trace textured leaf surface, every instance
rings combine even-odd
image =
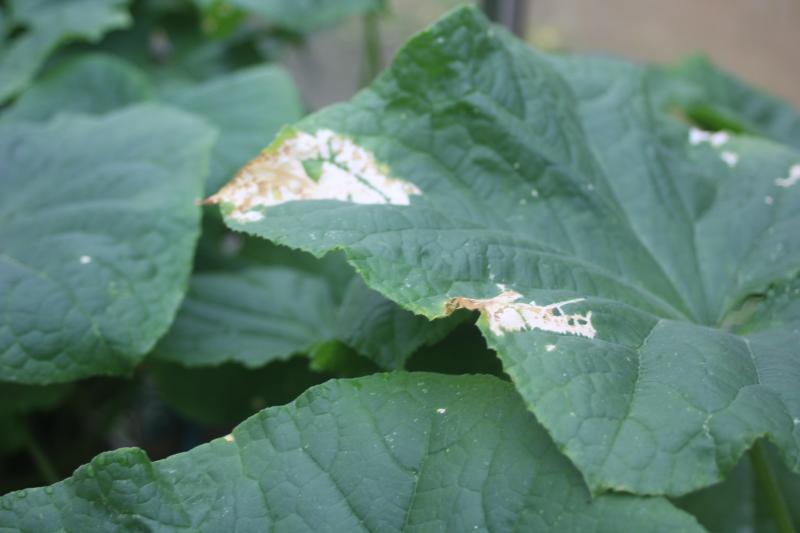
[[[489,377],[399,373],[345,381],[333,381],[312,389],[288,406],[267,409],[237,427],[231,436],[152,464],[138,449],[123,449],[102,454],[65,481],[48,488],[12,493],[0,498],[0,527],[26,532],[137,529],[168,531],[403,531],[698,531],[697,523],[664,500],[621,496],[602,496],[592,501],[577,471],[554,447],[546,432],[538,426],[510,385]]]
[[[201,193],[214,135],[204,124],[183,113],[162,107],[136,107],[100,118],[62,117],[44,125],[16,123],[0,125],[0,286],[0,375],[4,380],[31,383],[63,382],[95,374],[126,374],[148,351],[170,325],[186,287],[199,223],[199,209],[194,203]]]
[[[788,147],[753,138],[691,130],[672,115],[662,91],[653,87],[661,75],[639,66],[604,59],[542,56],[490,25],[473,9],[456,11],[405,45],[391,69],[349,103],[330,107],[285,131],[274,144],[216,196],[231,227],[318,254],[341,248],[369,285],[407,308],[432,318],[462,307],[483,311],[482,330],[531,410],[580,469],[594,492],[610,489],[659,494],[681,494],[719,481],[756,437],[765,435],[778,445],[790,469],[800,470],[800,335],[796,323],[739,337],[726,327],[743,303],[800,271],[800,187],[789,179],[800,164],[800,155]]]
[[[298,269],[275,266],[263,266],[228,272],[198,273],[193,276],[189,291],[172,328],[155,349],[156,357],[190,366],[208,366],[233,361],[252,367],[258,367],[277,359],[286,359],[294,354],[309,353],[329,341],[341,341],[384,368],[393,369],[402,367],[405,360],[420,346],[434,342],[444,336],[456,323],[452,318],[433,322],[402,309],[393,302],[367,287],[360,278],[351,276],[341,296],[337,294],[338,271],[324,276]]]
[[[130,23],[130,17],[126,11],[127,0],[11,0],[10,5],[10,25],[25,28],[22,34],[4,43],[0,55],[0,103],[15,95],[28,85],[51,52],[64,42],[78,39],[82,40],[97,41],[107,31],[124,27]]]
[[[62,112],[92,114],[101,114],[151,99],[154,93],[146,77],[141,72],[124,61],[102,54],[91,54],[81,56],[45,76],[17,99],[12,106],[0,116],[5,121],[23,120],[36,121],[44,121]]]

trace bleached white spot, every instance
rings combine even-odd
[[[238,221],[243,222],[256,222],[261,220],[265,217],[261,212],[257,211],[248,211],[241,213],[234,213],[233,215]]]
[[[445,41],[446,40],[442,37],[438,37],[436,40],[436,43],[439,44],[443,44]]]
[[[234,442],[235,440],[232,434],[228,434],[223,437],[225,441],[226,441],[230,443]]]
[[[765,196],[764,201],[765,204],[768,205],[772,205],[774,202],[774,198],[771,196]]]
[[[502,285],[498,285],[501,293],[493,298],[479,299],[460,297],[453,298],[446,304],[446,312],[461,308],[481,311],[486,316],[491,332],[500,337],[506,332],[537,329],[562,334],[572,334],[592,338],[596,335],[591,319],[591,310],[585,314],[568,314],[563,310],[565,306],[583,301],[582,298],[558,302],[543,306],[538,305],[533,301],[526,303],[517,302],[522,296],[519,292],[507,289]]]
[[[531,192],[531,196],[535,198],[537,198],[539,195],[539,193],[537,189],[532,189]]]
[[[551,352],[555,350],[556,349],[556,345],[552,344],[548,344],[544,347],[547,352]]]
[[[446,412],[446,408],[437,408],[436,411],[439,414],[445,414]]]
[[[715,147],[720,147],[730,140],[729,134],[723,131],[715,132],[711,132],[692,127],[689,132],[689,142],[693,145],[697,145],[706,142]]]
[[[787,178],[779,178],[775,180],[776,185],[786,188],[790,187],[794,185],[800,181],[800,164],[796,164],[791,167]]]
[[[349,139],[330,130],[322,129],[312,133],[299,132],[268,149],[241,169],[232,181],[206,202],[231,204],[234,208],[230,216],[242,222],[254,222],[262,219],[265,215],[253,208],[273,206],[293,201],[330,199],[362,204],[410,205],[410,196],[423,194],[419,188],[411,183],[389,177],[387,169],[376,162],[372,154]]]
[[[714,133],[710,135],[709,141],[711,145],[715,147],[719,147],[723,145],[729,141],[729,136],[725,131],[720,131]]]
[[[694,145],[698,145],[702,142],[708,142],[710,139],[711,133],[707,131],[692,127],[689,131],[689,140],[690,144]]]
[[[719,157],[730,167],[734,167],[737,165],[739,157],[736,153],[729,151],[723,151]]]
[[[82,255],[79,259],[79,261],[80,263],[85,265],[90,263],[92,262],[92,258],[90,256],[86,255]]]

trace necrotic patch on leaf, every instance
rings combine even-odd
[[[208,203],[232,204],[231,217],[241,222],[250,222],[259,220],[264,217],[260,211],[254,209],[261,206],[266,207],[299,200],[338,200],[361,204],[376,204],[409,205],[411,195],[421,195],[420,189],[411,183],[389,177],[386,167],[378,164],[371,153],[351,140],[330,130],[320,129],[314,133],[298,132],[284,139],[278,144],[269,148],[241,169],[229,184],[208,199]]]
[[[450,299],[445,308],[449,314],[457,309],[480,310],[488,320],[490,330],[496,335],[501,336],[506,332],[536,329],[561,334],[572,334],[592,338],[596,335],[591,319],[591,310],[585,314],[568,314],[563,310],[564,306],[582,301],[582,298],[558,302],[539,307],[534,301],[527,303],[516,302],[523,296],[519,293],[508,289],[502,285],[497,286],[502,292],[493,298],[481,299],[458,297]]]

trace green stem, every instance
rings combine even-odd
[[[764,446],[761,442],[755,442],[749,453],[756,479],[763,493],[768,504],[771,516],[779,533],[795,533],[795,529],[785,501],[779,487],[775,476],[770,466]]]
[[[380,13],[368,13],[363,17],[364,55],[364,65],[362,77],[362,85],[366,85],[374,79],[379,74],[383,67],[382,60],[382,43],[380,31]]]
[[[52,484],[58,482],[60,478],[52,463],[47,456],[34,437],[31,432],[29,432],[27,444],[27,450],[33,461],[42,479],[48,484]]]

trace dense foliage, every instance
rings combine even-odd
[[[538,530],[790,531],[799,518],[800,438],[800,113],[697,57],[673,67],[644,66],[617,59],[540,53],[489,22],[474,8],[457,9],[407,42],[388,69],[349,101],[306,115],[290,76],[268,59],[306,34],[358,13],[372,17],[386,7],[379,1],[250,1],[140,2],[131,8],[123,0],[12,1],[4,14],[7,45],[0,58],[0,309],[0,452],[14,458],[27,449],[47,482],[56,481],[37,442],[36,412],[102,413],[101,433],[120,413],[93,405],[107,388],[143,387],[197,427],[225,429],[211,442],[154,462],[139,447],[103,452],[59,483],[0,496],[0,531],[253,531]],[[152,57],[138,55],[144,39]]]

